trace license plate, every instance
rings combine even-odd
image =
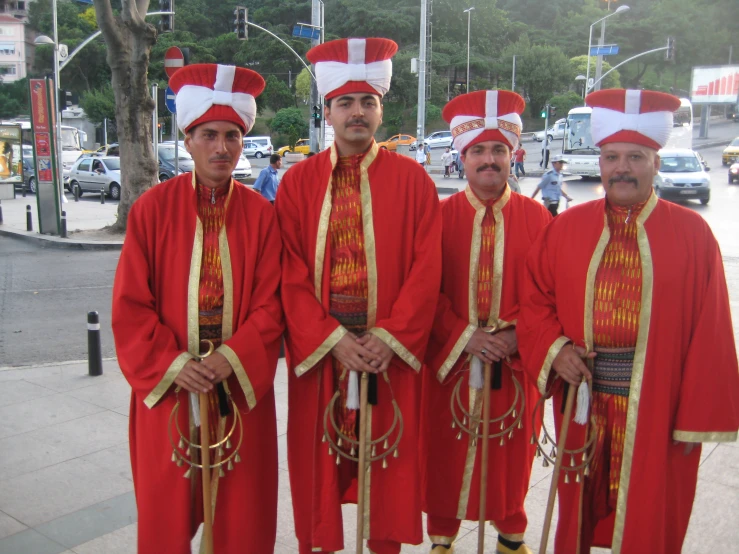
[[[680,191],[680,194],[685,195],[691,195],[696,193],[696,191],[690,190],[684,190]]]

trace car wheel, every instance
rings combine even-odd
[[[121,190],[120,186],[116,183],[111,183],[109,189],[109,195],[112,199],[116,200],[120,200]]]
[[[77,196],[82,198],[83,192],[78,182],[74,180],[73,179],[70,183],[70,191],[74,194],[75,187],[77,190]]]
[[[710,199],[710,197],[705,198],[699,200],[702,205],[707,205],[709,203]]]
[[[552,142],[554,139],[555,138],[551,135],[547,135],[547,138],[548,142]]]
[[[163,173],[159,175],[159,181],[162,182],[163,182],[169,179],[171,177],[165,173]]]
[[[30,177],[28,183],[28,187],[31,192],[35,194],[37,193],[36,181],[34,177]]]
[[[259,159],[263,158],[264,156],[261,152],[257,151],[255,155],[256,158]]]

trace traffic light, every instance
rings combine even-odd
[[[321,124],[321,107],[318,105],[314,105],[313,108],[313,112],[312,116],[314,121],[314,127],[319,128],[320,128]]]
[[[555,111],[557,110],[556,106],[551,106],[550,104],[549,109],[549,119],[555,119],[556,117],[557,112]]]
[[[242,6],[237,6],[234,11],[235,18],[234,23],[234,31],[236,35],[239,40],[248,40],[247,23],[248,11],[246,7]]]
[[[174,32],[174,14],[175,4],[174,0],[159,0],[159,12],[170,12],[160,16],[160,20],[159,29],[161,33]]]
[[[58,91],[59,94],[58,99],[58,105],[60,110],[63,110],[73,105],[72,92],[60,89]]]
[[[675,57],[674,56],[675,52],[674,51],[674,38],[672,37],[668,37],[667,40],[667,49],[665,53],[665,60],[668,61],[674,61]]]
[[[546,107],[542,108],[540,115],[541,118],[546,118],[547,116],[547,106],[544,106]]]

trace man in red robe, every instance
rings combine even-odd
[[[680,106],[678,98],[658,92],[629,90],[602,90],[585,98],[592,108],[592,135],[601,150],[600,167],[607,198],[569,209],[550,224],[534,246],[528,260],[517,336],[524,365],[543,394],[554,392],[555,424],[560,428],[564,381],[570,386],[593,387],[590,416],[570,425],[565,449],[582,449],[587,436],[594,436],[594,458],[583,468],[581,454],[565,454],[559,481],[559,517],[554,549],[558,554],[586,553],[594,546],[611,548],[614,553],[674,554],[681,551],[695,495],[701,442],[736,441],[739,424],[739,377],[726,282],[719,247],[706,222],[694,211],[657,199],[651,185],[660,165],[658,152],[672,130],[672,112]]]
[[[453,553],[452,545],[463,519],[478,521],[480,509],[481,440],[467,432],[482,433],[481,425],[474,425],[462,414],[467,411],[478,423],[482,418],[482,363],[496,364],[490,398],[491,435],[487,475],[485,520],[492,521],[499,534],[497,552],[531,553],[522,540],[527,522],[524,504],[535,447],[529,443],[532,432],[532,409],[538,397],[537,388],[524,378],[517,354],[516,321],[518,317],[521,278],[528,249],[552,216],[537,202],[513,192],[507,184],[511,153],[519,143],[525,101],[517,94],[505,91],[478,91],[456,97],[444,108],[443,117],[450,124],[455,148],[460,152],[469,187],[441,202],[443,227],[442,248],[442,287],[426,359],[429,370],[424,375],[422,453],[424,468],[424,507],[433,554]],[[497,332],[489,334],[482,329],[493,326]]]
[[[384,38],[332,40],[307,52],[315,67],[319,92],[326,98],[325,117],[334,127],[335,141],[330,149],[292,167],[284,177],[275,202],[284,243],[282,295],[287,327],[286,347],[289,372],[288,455],[296,533],[301,553],[341,551],[344,547],[341,503],[357,502],[357,463],[345,458],[356,458],[359,415],[355,391],[359,372],[371,373],[372,399],[367,410],[367,440],[378,441],[367,450],[373,459],[365,473],[363,525],[361,530],[371,552],[378,554],[398,554],[401,543],[421,543],[422,533],[418,438],[422,363],[434,312],[441,274],[440,243],[441,230],[437,191],[432,181],[414,160],[378,148],[373,137],[382,120],[382,98],[390,86],[391,60],[398,45]],[[379,458],[390,451],[399,435],[401,441],[390,457]],[[403,422],[399,432],[398,409]],[[338,431],[348,438],[338,441]]]
[[[190,465],[199,463],[199,410],[194,405],[198,393],[207,393],[210,415],[207,422],[212,446],[211,463],[225,462],[211,473],[214,551],[218,553],[273,552],[276,534],[277,474],[276,418],[273,385],[283,326],[278,293],[281,249],[279,229],[273,207],[259,195],[230,178],[242,150],[242,137],[252,127],[257,108],[254,99],[264,88],[264,80],[254,72],[241,68],[209,64],[188,66],[178,71],[169,82],[177,97],[178,124],[186,134],[185,145],[195,160],[195,170],[152,187],[135,202],[129,214],[128,228],[115,279],[113,295],[113,327],[119,364],[132,389],[130,412],[130,450],[138,512],[138,553],[190,553],[190,542],[203,518],[201,470]],[[216,347],[214,353],[198,362],[206,340]],[[188,440],[197,445],[188,449]]]

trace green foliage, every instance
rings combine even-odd
[[[441,108],[429,102],[427,102],[425,106],[425,118],[427,123],[431,123],[436,121],[441,120],[441,116],[442,112]],[[412,113],[412,116],[414,120],[417,118],[418,112],[418,106],[414,106]]]
[[[93,90],[83,94],[80,100],[80,104],[91,122],[99,124],[106,118],[112,121],[116,121],[114,94],[111,85],[109,84],[98,90]]]
[[[308,123],[299,108],[285,108],[276,112],[275,116],[270,123],[270,127],[273,132],[290,137],[297,134],[295,141],[308,135]],[[294,146],[293,142],[290,146]]]
[[[28,115],[30,111],[28,79],[21,79],[10,83],[6,83],[0,84],[0,118],[13,118],[20,115]]]
[[[260,97],[264,99],[264,102],[267,107],[276,112],[284,108],[295,106],[295,98],[288,88],[287,84],[271,75],[266,78],[266,85],[264,90]]]
[[[571,72],[575,76],[582,75],[587,76],[587,56],[583,55],[574,57],[570,59]],[[601,89],[610,88],[619,88],[621,87],[619,70],[614,70],[602,79],[601,84]],[[596,64],[597,56],[590,56],[590,76],[595,81]],[[613,68],[607,61],[602,61],[602,75],[604,75]],[[578,87],[582,84],[578,81]]]
[[[297,99],[305,103],[309,102],[311,85],[311,76],[307,69],[303,68],[299,74],[295,81],[295,91]]]
[[[557,115],[556,119],[564,118],[572,108],[584,105],[583,104],[583,100],[581,96],[575,92],[570,91],[565,93],[553,96],[548,101],[549,105],[556,107]],[[550,120],[550,124],[554,123]]]

